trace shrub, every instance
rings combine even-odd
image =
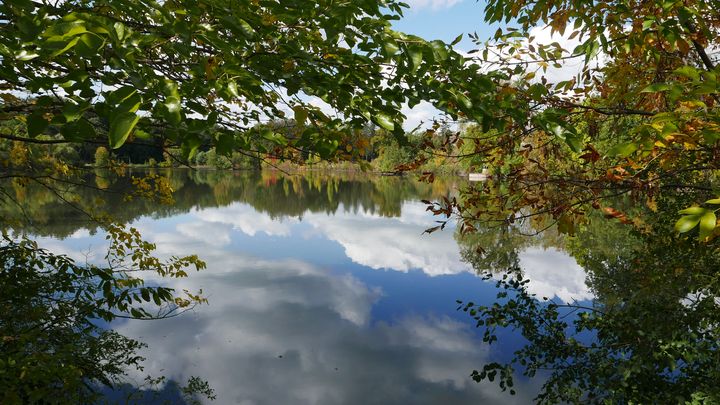
[[[94,162],[95,166],[100,167],[105,167],[109,166],[110,162],[110,154],[107,148],[101,146],[96,149],[94,156]]]

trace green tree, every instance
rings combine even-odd
[[[94,163],[96,167],[108,167],[110,163],[110,154],[108,150],[104,146],[99,146],[95,152],[94,159]]]
[[[498,337],[497,330],[506,327],[519,329],[528,342],[509,364],[490,363],[474,373],[476,381],[499,378],[501,388],[512,389],[512,372],[520,368],[528,376],[546,372],[549,376],[538,399],[546,403],[635,403],[718,402],[718,350],[716,269],[718,265],[717,184],[720,123],[718,68],[714,51],[720,44],[716,1],[656,2],[591,2],[558,0],[546,2],[490,0],[485,6],[484,23],[514,22],[511,28],[500,28],[489,42],[476,39],[475,62],[498,72],[505,79],[494,83],[496,109],[488,104],[484,114],[466,118],[480,129],[446,136],[446,144],[454,144],[470,165],[488,167],[494,179],[467,188],[457,200],[444,200],[429,207],[438,215],[458,214],[463,220],[460,233],[483,232],[478,223],[544,230],[546,224],[571,237],[570,249],[585,267],[598,299],[589,305],[545,303],[528,293],[526,279],[518,267],[515,249],[500,255],[492,253],[493,243],[479,245],[477,263],[507,266],[508,275],[497,284],[505,289],[492,306],[462,305],[485,331],[484,339],[492,344]],[[580,41],[578,46],[566,50],[559,42],[540,43],[538,32],[543,29]],[[576,76],[555,81],[549,70],[561,68],[565,60],[581,66]],[[603,215],[627,231],[613,233],[606,243],[598,243],[609,225]],[[428,133],[425,144],[431,152],[437,150]],[[619,195],[634,203],[621,210]]]
[[[391,30],[390,22],[402,15],[402,3],[395,1],[368,1],[339,4],[329,1],[298,0],[290,3],[214,0],[162,2],[118,0],[54,2],[22,0],[0,4],[4,28],[0,37],[0,80],[5,91],[4,118],[14,118],[26,126],[25,142],[39,142],[37,135],[60,132],[56,139],[44,142],[91,142],[107,130],[107,142],[114,150],[129,141],[139,143],[154,136],[180,148],[185,159],[193,156],[202,145],[215,147],[219,155],[229,155],[233,149],[270,153],[277,149],[299,149],[324,158],[352,156],[352,151],[343,147],[343,130],[349,126],[360,129],[368,120],[402,138],[402,103],[416,104],[424,99],[445,103],[458,97],[451,89],[453,72],[464,72],[464,59],[439,40],[430,42]],[[288,137],[284,132],[256,125],[264,117],[284,119],[291,110],[300,136]],[[317,96],[343,117],[331,117],[306,100]]]
[[[658,213],[644,212],[646,221],[640,226],[607,221],[598,216],[579,228],[576,236],[569,238],[567,248],[585,269],[595,297],[590,303],[562,303],[529,294],[527,287],[528,282],[516,265],[508,267],[508,273],[498,284],[502,289],[493,305],[479,306],[472,303],[461,303],[461,309],[468,312],[483,330],[485,342],[494,343],[503,328],[517,328],[527,340],[508,364],[490,363],[472,374],[476,381],[497,379],[503,389],[513,389],[513,373],[520,371],[527,376],[537,376],[545,381],[538,397],[539,403],[716,403],[720,398],[717,382],[720,377],[720,356],[717,302],[720,298],[718,287],[718,247],[704,245],[695,238],[673,235],[673,213],[698,195],[686,195],[679,198],[673,196],[658,198]],[[489,278],[493,275],[484,268],[477,269]]]
[[[379,170],[383,172],[393,172],[397,171],[399,166],[410,164],[415,158],[413,152],[409,146],[402,146],[394,139],[391,138],[382,140],[382,145],[378,147],[378,157],[373,161],[373,165]]]
[[[473,100],[473,114],[462,117],[470,124],[460,136],[446,134],[444,143],[458,146],[441,150],[430,139],[438,134],[430,130],[422,144],[431,152],[463,157],[471,166],[487,168],[501,180],[474,191],[452,208],[465,218],[498,221],[529,214],[551,216],[567,233],[580,223],[588,210],[608,208],[602,201],[623,194],[643,195],[647,202],[659,191],[716,186],[720,132],[720,85],[717,58],[720,24],[716,2],[700,0],[680,2],[594,2],[561,0],[545,2],[492,0],[485,4],[484,22],[490,24],[514,22],[510,28],[501,27],[488,42],[473,36],[478,48],[472,52],[475,63],[496,72],[485,99]],[[573,49],[564,49],[559,40],[541,43],[542,29],[579,42]],[[577,75],[557,80],[557,70],[565,63],[578,67]],[[716,224],[709,213],[699,230],[703,239],[710,237]],[[686,225],[701,217],[689,211]]]
[[[167,277],[184,277],[188,268],[202,269],[206,265],[196,256],[174,257],[164,262],[151,255],[156,246],[141,240],[136,230],[110,224],[108,228],[110,244],[105,267],[88,264],[79,264],[65,256],[50,253],[27,239],[16,241],[4,234],[0,247],[0,337],[0,349],[3,354],[0,364],[0,398],[5,404],[44,403],[87,403],[97,399],[97,385],[114,386],[131,366],[141,370],[142,358],[135,353],[144,344],[97,326],[102,321],[109,322],[117,318],[158,319],[175,315],[205,300],[199,296],[186,291],[181,297],[172,289],[161,287],[147,287],[137,273],[151,271]],[[132,259],[128,262],[127,251],[133,251]]]

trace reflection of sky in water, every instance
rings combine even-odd
[[[134,224],[146,239],[157,243],[160,255],[199,253],[209,268],[186,279],[162,281],[176,288],[202,289],[211,303],[183,316],[157,322],[130,321],[116,324],[120,332],[148,343],[146,370],[135,376],[139,382],[145,374],[164,375],[182,381],[194,374],[208,380],[218,395],[217,403],[266,404],[409,403],[528,403],[535,393],[536,383],[520,381],[517,396],[502,393],[492,384],[476,384],[469,379],[470,372],[489,360],[509,358],[520,337],[509,337],[490,347],[483,344],[469,316],[456,310],[456,299],[490,304],[495,296],[494,283],[483,282],[462,262],[452,230],[422,235],[433,219],[420,203],[404,203],[400,219],[340,211],[333,215],[309,212],[301,218],[272,219],[245,204],[235,203],[226,207],[194,210],[186,214],[159,220],[144,218]],[[521,254],[521,262],[531,280],[531,292],[567,301],[591,299],[582,270],[564,253],[531,248]],[[103,252],[103,238],[80,230],[64,241],[42,240],[44,246],[70,254],[74,258],[85,261],[84,251]]]

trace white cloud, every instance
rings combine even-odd
[[[90,237],[91,235],[89,230],[85,228],[79,228],[69,236],[68,237],[68,238],[73,239],[78,239]]]
[[[93,236],[83,231],[76,231],[73,235],[63,240],[59,240],[49,237],[35,237],[34,239],[40,247],[53,253],[67,256],[78,264],[95,263],[103,263],[104,259],[109,247],[109,243],[104,238],[97,235]]]
[[[411,108],[406,105],[402,108],[401,112],[406,116],[406,118],[403,124],[403,128],[407,131],[414,130],[415,128],[426,129],[432,125],[433,120],[441,116],[442,112],[436,108],[431,103],[423,101]]]
[[[385,217],[367,212],[348,212],[341,206],[334,215],[306,212],[303,216],[303,222],[312,226],[313,230],[310,234],[306,228],[296,229],[292,226],[300,223],[296,218],[273,219],[266,215],[255,211],[250,205],[236,203],[222,208],[205,209],[192,212],[194,220],[176,225],[177,233],[156,231],[148,219],[134,224],[145,238],[156,243],[158,247],[156,253],[163,256],[180,255],[190,252],[197,253],[204,259],[213,253],[219,256],[227,254],[221,247],[230,243],[232,237],[231,228],[252,236],[258,233],[288,237],[321,237],[335,242],[343,247],[345,255],[353,262],[373,269],[404,272],[419,270],[430,276],[451,275],[475,271],[469,264],[462,261],[451,223],[444,231],[423,235],[423,231],[433,224],[434,218],[425,211],[425,205],[418,202],[406,202],[401,207],[402,216],[393,218]],[[520,265],[529,281],[529,291],[539,296],[556,297],[564,302],[592,299],[593,296],[585,282],[585,272],[568,253],[553,249],[529,248],[520,253]],[[224,263],[212,272],[227,271],[235,264]],[[256,262],[256,258],[248,257],[245,261]]]
[[[316,228],[322,235],[342,245],[348,258],[359,264],[375,269],[382,269],[406,272],[416,268],[431,276],[449,275],[474,271],[470,265],[462,261],[452,228],[429,235],[421,233],[432,224],[433,219],[425,210],[425,204],[407,202],[402,207],[402,216],[398,218],[386,218],[367,214],[363,215],[338,214],[332,217],[310,214],[305,216],[305,220]],[[530,248],[520,253],[520,263],[526,277],[530,279],[529,290],[539,296],[556,297],[565,302],[591,299],[593,296],[585,282],[585,272],[567,253],[552,249]]]
[[[578,36],[572,39],[569,38],[572,33],[573,29],[567,29],[564,34],[557,33],[551,34],[551,27],[547,26],[535,27],[530,30],[530,35],[535,37],[534,43],[547,45],[556,42],[567,51],[566,55],[570,55],[577,46],[584,42]],[[585,60],[584,55],[575,58],[559,61],[560,67],[558,68],[552,66],[548,67],[547,72],[542,73],[550,83],[555,83],[570,80],[580,74],[585,64]],[[605,55],[599,54],[595,60],[590,61],[590,66],[594,68],[601,66],[605,63]],[[540,74],[536,77],[539,81]]]
[[[560,67],[554,67],[554,62],[550,62],[545,71],[536,63],[528,63],[526,71],[538,70],[533,82],[540,82],[541,77],[545,77],[550,84],[571,80],[580,74],[585,64],[585,55],[556,61]],[[564,34],[552,33],[551,26],[538,26],[530,29],[529,34],[534,38],[532,43],[536,48],[541,44],[546,46],[556,42],[564,51],[563,58],[571,55],[574,49],[584,41],[580,36],[570,39],[573,29],[567,29]],[[456,47],[455,51],[468,58],[469,63],[476,63],[486,72],[497,69],[496,62],[500,61],[496,49],[490,45],[487,63],[480,58],[481,52],[470,54]],[[601,67],[607,62],[607,55],[600,53],[588,62],[593,70]],[[510,61],[514,63],[525,61],[530,62],[534,60],[526,55]],[[520,48],[527,48],[530,43],[523,39],[520,43]]]
[[[411,10],[419,10],[428,8],[434,10],[447,9],[452,7],[461,2],[463,0],[408,0],[404,1],[409,5]]]

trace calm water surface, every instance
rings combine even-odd
[[[365,175],[296,175],[175,171],[167,172],[175,191],[176,205],[166,206],[105,196],[107,210],[140,230],[144,238],[156,243],[161,256],[197,254],[208,263],[208,269],[179,280],[153,280],[180,289],[201,290],[210,302],[178,317],[160,321],[126,321],[112,324],[119,332],[147,343],[145,371],[130,375],[140,383],[145,375],[165,375],[180,382],[197,375],[208,381],[217,394],[216,404],[464,404],[526,404],[537,394],[538,381],[517,380],[515,397],[499,391],[495,384],[476,384],[469,374],[489,361],[507,360],[522,338],[510,335],[488,347],[466,313],[457,311],[456,299],[491,304],[495,297],[495,283],[480,279],[467,259],[473,248],[459,241],[453,226],[429,235],[422,232],[435,223],[421,200],[453,195],[461,180],[442,179],[431,185],[404,178],[372,177]],[[585,274],[571,257],[546,243],[526,238],[519,259],[531,283],[530,291],[562,301],[587,300],[593,297],[585,283]],[[88,228],[79,215],[67,210],[38,224],[41,244],[80,260],[97,260],[104,255],[104,237]],[[115,192],[124,186],[98,178],[98,186]]]

